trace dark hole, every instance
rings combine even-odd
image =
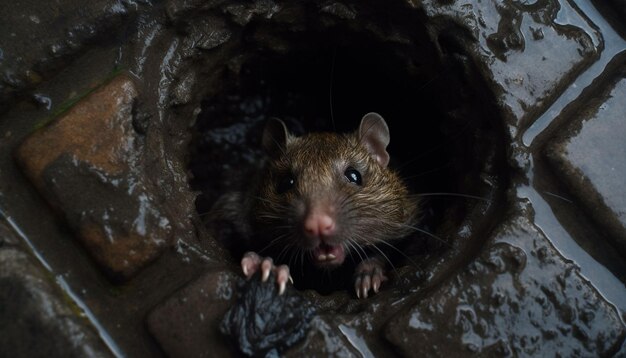
[[[479,195],[479,174],[483,167],[478,157],[485,152],[475,141],[476,132],[486,125],[491,130],[478,102],[474,103],[462,79],[456,77],[462,69],[439,61],[433,46],[423,41],[420,46],[385,42],[355,32],[311,34],[297,40],[287,54],[277,54],[271,51],[258,51],[245,62],[238,73],[228,71],[222,79],[220,95],[207,98],[198,117],[192,149],[191,171],[194,175],[191,186],[202,193],[196,202],[200,214],[207,212],[221,193],[246,186],[262,155],[259,145],[263,121],[271,116],[283,119],[293,133],[300,134],[310,131],[354,131],[364,114],[375,110],[385,118],[390,128],[391,142],[388,148],[392,160],[390,165],[398,170],[415,193],[458,193]],[[420,227],[434,235],[423,235],[420,244],[406,252],[417,254],[424,250],[423,242],[430,242],[429,252],[444,251],[454,245],[448,239],[463,219],[467,210],[476,204],[454,195],[424,195],[424,219]],[[242,248],[233,246],[233,254],[238,260]]]

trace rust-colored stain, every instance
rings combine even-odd
[[[141,210],[140,197],[147,199],[152,196],[145,192],[145,186],[138,185],[132,190],[114,185],[102,185],[102,194],[96,199],[85,198],[80,202],[58,200],[58,193],[69,193],[70,198],[85,190],[89,191],[90,180],[76,172],[66,173],[76,179],[72,184],[57,182],[55,177],[47,179],[45,172],[62,158],[69,156],[70,160],[98,175],[136,183],[149,181],[143,175],[140,164],[134,162],[141,149],[135,146],[136,134],[132,126],[132,115],[133,102],[138,93],[132,80],[124,75],[119,75],[83,99],[64,114],[45,127],[33,133],[21,144],[16,153],[16,159],[27,176],[54,208],[62,213],[68,225],[77,233],[79,238],[106,273],[117,279],[127,279],[157,257],[163,248],[169,243],[167,227],[150,226],[139,231],[132,223],[132,216],[143,217],[147,214]],[[121,216],[109,217],[107,210],[117,213],[127,212]],[[47,180],[52,180],[56,185],[52,189]],[[98,200],[90,204],[88,200]]]
[[[45,168],[62,154],[69,154],[79,161],[83,161],[112,175],[117,175],[127,170],[128,165],[125,161],[126,154],[130,149],[129,136],[132,130],[132,102],[137,95],[137,91],[134,84],[127,76],[121,75],[85,98],[49,125],[37,131],[27,138],[17,150],[17,157],[27,175],[38,187],[42,188],[41,175]]]

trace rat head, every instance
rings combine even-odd
[[[282,121],[275,119],[269,120],[264,131],[262,144],[269,157],[268,167],[261,185],[254,212],[257,231],[264,239],[263,244],[266,248],[280,253],[277,259],[287,261],[297,255],[302,255],[318,267],[331,268],[341,265],[352,250],[354,257],[361,257],[364,247],[403,237],[412,231],[410,227],[416,215],[416,206],[403,183],[395,173],[388,168],[389,158],[386,148],[390,140],[389,129],[383,118],[375,113],[368,113],[362,119],[358,129],[350,134],[328,133],[313,133],[300,137],[291,135]]]

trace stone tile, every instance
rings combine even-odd
[[[94,327],[80,315],[76,309],[68,304],[68,300],[54,284],[49,274],[27,254],[12,244],[20,240],[0,221],[0,353],[4,357],[108,357],[113,355],[100,339]]]
[[[129,279],[148,263],[158,257],[163,249],[170,244],[170,220],[161,213],[161,203],[156,194],[157,189],[142,170],[142,143],[132,126],[134,98],[138,95],[134,84],[127,76],[120,75],[96,90],[47,126],[29,136],[17,150],[16,157],[25,173],[45,197],[61,214],[102,268],[115,279]]]
[[[480,255],[464,269],[411,308],[396,315],[386,327],[386,337],[401,354],[408,356],[569,356],[607,356],[617,351],[624,340],[626,330],[615,307],[604,299],[586,278],[582,277],[576,265],[560,256],[548,240],[525,217],[519,216],[501,225]]]
[[[157,340],[164,351],[171,357],[224,357],[231,356],[232,352],[227,344],[228,340],[219,332],[219,325],[227,310],[234,304],[237,281],[242,279],[226,269],[209,271],[177,292],[171,297],[151,311],[147,318],[148,329]]]
[[[583,69],[594,61],[601,51],[600,36],[586,18],[572,8],[567,1],[534,1],[486,2],[478,0],[443,2],[439,0],[408,0],[413,5],[421,4],[430,17],[448,16],[462,24],[469,41],[462,44],[477,60],[479,68],[491,86],[514,132],[519,123],[534,119],[575,77]],[[459,30],[454,28],[457,41],[463,41]]]
[[[324,315],[315,317],[312,322],[305,340],[284,353],[284,357],[357,357],[361,355],[359,351],[352,346],[348,340],[340,335],[340,330],[336,328],[337,324],[333,321],[332,316]]]
[[[580,110],[575,113],[571,121],[547,147],[546,154],[554,168],[554,172],[570,189],[572,193],[584,204],[584,208],[602,227],[610,235],[607,235],[622,252],[626,256],[626,192],[624,188],[624,178],[626,174],[626,68],[624,68],[620,76],[602,92],[589,99]]]

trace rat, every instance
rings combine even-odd
[[[377,293],[383,282],[387,280],[385,249],[392,247],[397,240],[407,237],[414,232],[419,216],[419,202],[396,172],[388,167],[390,157],[387,148],[390,138],[388,125],[379,114],[371,112],[363,116],[358,129],[350,133],[315,132],[299,136],[291,134],[282,120],[271,117],[266,123],[262,137],[262,146],[268,158],[260,173],[260,179],[251,184],[248,192],[233,192],[222,195],[213,206],[211,220],[214,227],[227,224],[235,241],[229,245],[242,250],[241,265],[244,275],[249,278],[260,270],[263,282],[273,273],[279,290],[279,295],[283,293],[288,282],[294,282],[292,274],[300,273],[298,280],[325,277],[327,283],[338,284],[342,271],[352,278],[357,298],[367,298],[370,291]],[[300,270],[290,270],[290,265],[299,264]]]

